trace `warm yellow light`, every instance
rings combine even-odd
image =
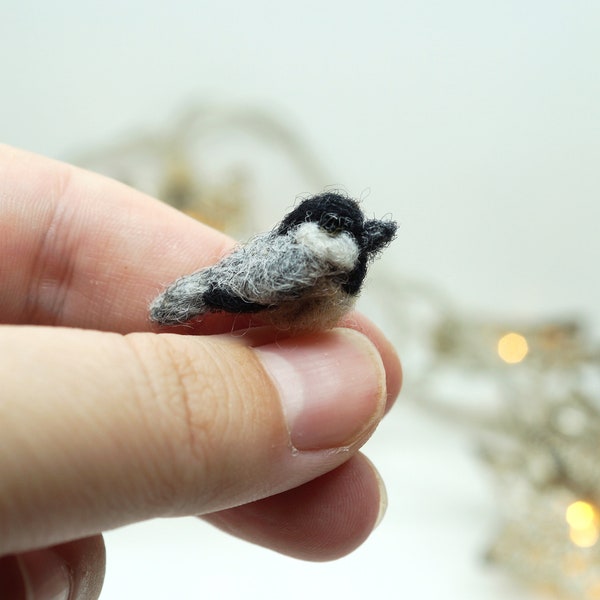
[[[588,527],[583,529],[577,529],[572,527],[570,530],[570,540],[576,545],[583,548],[588,548],[594,546],[598,540],[599,535],[598,528],[593,524]]]
[[[529,349],[527,341],[524,336],[514,332],[512,332],[500,337],[497,348],[500,358],[506,362],[512,364],[521,362],[527,354]]]
[[[569,535],[572,542],[576,545],[583,548],[588,548],[595,545],[599,537],[598,522],[596,510],[590,503],[583,501],[577,501],[570,504],[567,508],[565,514],[565,518],[570,527]]]
[[[600,582],[596,581],[591,583],[591,584],[585,591],[585,600],[600,600]]]
[[[596,516],[594,508],[591,504],[584,501],[576,501],[569,505],[566,510],[565,517],[566,521],[573,529],[584,530],[595,524]]]

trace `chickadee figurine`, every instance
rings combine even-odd
[[[236,248],[216,264],[176,280],[150,304],[150,320],[162,325],[182,324],[207,313],[224,312],[237,314],[260,313],[260,320],[282,330],[311,331],[333,327],[353,305],[364,281],[369,263],[395,237],[397,225],[394,221],[366,220],[356,201],[336,193],[324,193],[304,200],[272,231],[258,235]]]

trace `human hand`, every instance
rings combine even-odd
[[[373,466],[358,452],[400,390],[401,372],[396,354],[381,332],[359,314],[348,316],[343,329],[285,339],[269,328],[250,327],[229,315],[214,315],[177,333],[157,333],[147,318],[147,306],[162,284],[214,261],[233,244],[230,239],[164,205],[109,179],[0,145],[0,321],[0,483],[0,597],[97,599],[104,574],[102,531],[148,518],[194,514],[239,537],[305,560],[328,560],[348,553],[367,537],[379,517],[384,492]]]

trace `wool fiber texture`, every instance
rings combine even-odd
[[[260,320],[281,330],[312,331],[333,327],[354,305],[366,273],[368,262],[393,239],[397,225],[392,221],[366,221],[356,202],[341,195],[327,193],[306,200],[288,214],[279,226],[270,232],[258,235],[241,245],[214,265],[178,279],[154,300],[150,307],[150,319],[162,325],[182,324],[210,312],[260,313]]]

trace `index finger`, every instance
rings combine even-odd
[[[233,239],[144,194],[108,178],[65,164],[0,144],[0,284],[0,323],[67,326],[126,333],[152,330],[148,315],[148,304],[163,286],[179,276],[212,264],[233,246]],[[244,317],[213,313],[189,328],[177,328],[178,333],[222,333],[246,325]],[[383,334],[359,313],[352,313],[341,324],[365,333],[376,345],[385,361],[395,362],[393,348]],[[402,377],[398,368],[386,369],[390,396],[388,407],[399,392]]]
[[[213,263],[232,246],[233,240],[164,204],[113,180],[72,166],[0,145],[0,221],[2,228],[0,241],[0,323],[57,325],[107,330],[124,333],[151,329],[147,315],[147,305],[163,286],[182,274],[188,273]],[[195,331],[204,333],[231,330],[233,317],[221,315],[206,319]]]

